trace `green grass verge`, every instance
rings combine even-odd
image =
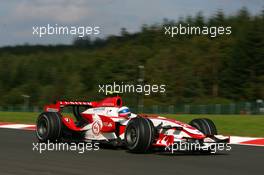
[[[160,115],[169,118],[173,118],[186,123],[190,122],[192,119],[197,118],[205,117],[206,118],[212,119],[215,123],[217,127],[220,134],[228,135],[247,136],[264,137],[264,115],[190,115],[186,114],[182,115],[168,114],[163,114],[165,115]],[[26,112],[0,112],[0,122],[4,122],[27,123],[35,123],[36,120],[39,114],[40,113]]]
[[[35,123],[37,118],[39,114],[40,113],[30,112],[0,112],[0,122],[6,122],[23,123],[31,123],[29,124]]]

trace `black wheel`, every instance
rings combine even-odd
[[[36,123],[37,128],[36,129],[36,133],[37,137],[40,142],[53,141],[51,142],[57,141],[60,139],[62,131],[61,114],[56,112],[45,112],[41,114],[40,114],[37,120],[37,125]]]
[[[155,134],[154,126],[150,119],[145,118],[137,117],[132,119],[131,119],[127,125],[125,133],[125,142],[128,149],[130,151],[134,153],[144,153],[148,151],[154,140]]]
[[[215,125],[212,120],[205,118],[199,118],[201,119],[196,119],[192,120],[189,124],[197,129],[207,136],[216,135],[217,135],[217,130]]]

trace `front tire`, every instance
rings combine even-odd
[[[131,119],[127,125],[125,133],[125,142],[127,147],[130,152],[137,153],[145,153],[148,151],[152,144],[154,140],[155,134],[155,129],[153,124],[150,119],[140,117],[136,117],[136,118]]]
[[[56,142],[57,141],[61,138],[62,130],[61,114],[56,112],[44,112],[40,114],[37,120],[37,125],[36,123],[37,128],[36,129],[36,133],[37,137],[40,142],[47,142],[48,140],[52,142]]]
[[[209,136],[217,135],[217,130],[215,125],[213,121],[209,119],[205,118],[199,118],[201,119],[196,119],[192,120],[189,124],[200,131],[206,136],[207,136],[211,137]],[[207,148],[209,149],[204,149],[204,150],[202,149],[196,151],[198,151],[202,154],[212,154],[212,148]]]
[[[196,119],[192,120],[189,124],[200,131],[205,135],[208,136],[217,135],[217,130],[215,125],[213,121],[209,119],[205,118],[199,118],[201,119]]]

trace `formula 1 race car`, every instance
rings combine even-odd
[[[93,141],[101,143],[107,143],[116,146],[122,146],[127,148],[130,152],[139,153],[144,153],[153,148],[166,148],[170,149],[173,145],[181,143],[194,143],[199,145],[199,151],[202,148],[209,148],[204,150],[210,151],[212,144],[219,143],[229,143],[229,137],[225,137],[217,134],[217,130],[214,124],[211,120],[205,118],[192,120],[189,125],[176,120],[159,116],[147,115],[138,115],[131,113],[128,107],[123,106],[121,96],[115,96],[113,97],[107,97],[101,101],[97,102],[83,102],[59,101],[54,104],[46,105],[43,113],[38,116],[37,123],[36,134],[39,141],[42,142],[52,141],[57,142],[63,139],[87,141]],[[72,107],[75,120],[68,116],[62,116],[62,108],[69,106]],[[83,110],[80,108],[86,108]]]

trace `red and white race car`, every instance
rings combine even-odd
[[[154,148],[162,148],[166,150],[171,150],[166,148],[170,148],[177,144],[199,144],[199,150],[204,150],[203,148],[207,148],[205,150],[210,151],[212,145],[216,143],[229,143],[229,137],[225,137],[221,135],[217,135],[217,130],[214,124],[211,120],[205,118],[192,120],[189,125],[176,120],[159,116],[147,115],[138,115],[131,113],[128,107],[123,106],[121,96],[116,96],[112,97],[107,97],[101,101],[97,102],[81,102],[59,101],[57,103],[48,105],[44,107],[44,112],[40,114],[37,120],[37,126],[36,133],[37,137],[40,142],[53,141],[59,141],[63,139],[89,141],[95,141],[101,143],[108,143],[117,146],[124,146],[130,151],[136,153],[143,153]],[[73,113],[76,119],[74,120],[69,116],[63,116],[61,112],[64,107],[69,106],[73,108]],[[82,112],[81,108],[86,108]]]

